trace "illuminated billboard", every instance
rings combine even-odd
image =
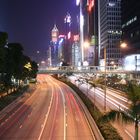
[[[127,56],[126,56],[124,60],[124,69],[130,71],[136,71],[140,70],[140,54],[135,54]]]
[[[91,11],[94,5],[94,0],[87,0],[88,12],[92,12]]]

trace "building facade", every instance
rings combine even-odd
[[[89,42],[89,47],[87,48],[86,49],[83,45],[84,49],[84,60],[87,61],[88,61],[89,65],[98,65],[98,48],[97,44],[98,32],[98,13],[97,15],[98,11],[98,0],[83,0],[82,3],[83,4],[82,9],[83,14],[84,18],[83,32],[83,36],[84,42]],[[94,44],[93,41],[93,37],[94,39]],[[90,53],[87,53],[88,52]]]
[[[132,0],[122,0],[122,33],[123,31],[122,37],[122,41],[126,43],[127,43],[127,49],[125,49],[125,54],[124,52],[125,56],[127,54],[140,53],[140,9],[139,11],[140,5],[140,1]]]
[[[79,39],[79,35],[74,35],[74,39],[72,40],[74,40],[72,46],[72,66],[79,66],[81,61],[81,52]]]
[[[59,31],[56,25],[55,24],[51,32],[51,36],[52,38],[50,44],[50,49],[51,47],[50,52],[51,50],[50,54],[50,58],[51,64],[53,66],[58,66],[59,61],[58,56],[58,43]]]
[[[105,54],[106,56],[106,64],[107,66],[111,66],[112,64],[117,66],[120,65],[120,62],[119,62],[122,56],[121,57],[120,48],[120,43],[122,31],[121,30],[121,0],[98,0],[98,52],[99,62],[101,66],[104,66],[105,64]]]
[[[71,65],[72,61],[72,41],[71,43],[72,39],[71,41],[72,33],[71,29],[72,19],[70,13],[67,12],[67,13],[64,19],[64,28],[65,32],[64,30],[65,34],[64,32],[65,36],[64,45],[63,51],[64,57],[64,62],[68,64],[69,65]]]
[[[140,1],[132,0],[122,0],[122,6],[121,4],[122,10],[122,43],[125,43],[126,45],[126,47],[121,49],[124,58],[124,67],[128,70],[140,70],[140,9],[139,11],[140,5]]]

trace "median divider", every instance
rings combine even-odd
[[[57,79],[63,82],[67,85],[73,90],[75,91],[75,94],[77,94],[83,103],[86,107],[87,109],[89,113],[90,111],[90,115],[92,118],[91,120],[89,116],[87,117],[89,118],[88,121],[92,123],[91,127],[93,130],[93,132],[97,140],[102,140],[102,138],[106,140],[122,140],[122,137],[118,134],[116,129],[108,122],[103,122],[101,119],[101,118],[103,115],[100,111],[88,97],[76,86],[68,80],[62,77],[63,78],[54,77]],[[100,136],[101,134],[101,138]]]
[[[83,110],[85,114],[89,124],[90,124],[90,126],[94,134],[96,140],[104,140],[104,138],[101,133],[99,129],[91,115],[87,108],[81,99],[76,93],[75,91],[70,88],[70,90],[72,90],[74,94],[74,95],[82,107]]]

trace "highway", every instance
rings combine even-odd
[[[74,76],[70,76],[69,79],[80,88],[83,92],[84,93],[94,102],[94,100],[96,105],[100,110],[100,111],[104,113],[105,112],[104,108],[105,100],[105,93],[103,89],[96,87],[94,90],[94,87],[90,87],[90,85],[86,83],[79,84],[79,82],[75,79],[78,79]],[[119,92],[116,91],[112,89],[112,90],[108,88],[106,90],[106,112],[113,110],[121,110],[126,111],[124,110],[129,109],[129,107],[131,103],[124,95]],[[134,140],[134,124],[130,124],[128,125],[116,122],[115,123],[111,123],[117,128],[118,128],[119,133],[124,136],[127,140]],[[140,131],[140,126],[139,128],[139,133]],[[139,135],[139,140],[140,138],[140,133]],[[88,87],[88,91],[87,89]]]
[[[19,104],[20,104],[18,108],[14,109],[9,113],[7,118],[1,122],[0,123],[0,140],[95,140],[95,138],[82,107],[78,101],[73,94],[71,89],[67,87],[67,86],[48,75],[39,74],[37,78],[38,79],[38,83],[36,89],[31,95],[31,96],[24,101],[24,100],[20,99]]]

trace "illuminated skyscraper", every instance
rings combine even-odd
[[[65,39],[65,35],[59,35],[58,40],[58,55],[59,63],[63,61],[64,61],[64,45]]]
[[[71,16],[69,13],[67,13],[64,19],[65,29],[65,36],[64,51],[64,61],[69,64],[71,64],[71,54],[72,50],[71,43],[71,25],[72,21]]]
[[[96,38],[97,40],[97,31],[98,27],[97,22],[98,24],[97,15],[97,8],[98,4],[96,3],[99,1],[95,0],[83,0],[81,1],[77,1],[77,6],[78,4],[80,9],[79,21],[80,26],[79,30],[80,38],[81,56],[82,62],[87,61],[91,65],[97,65],[98,60],[95,58],[97,58],[96,51],[97,46],[97,41],[95,41]],[[86,48],[83,46],[84,42],[88,42],[87,41],[89,42],[89,46],[90,47]],[[96,43],[93,44],[93,38],[94,38],[94,42],[96,42]]]
[[[74,41],[72,45],[72,65],[75,66],[79,66],[79,65],[81,61],[81,51],[79,41],[79,35],[74,35]]]
[[[111,65],[112,62],[117,65],[119,64],[119,59],[121,58],[120,47],[121,33],[122,35],[121,26],[121,0],[99,0],[98,3],[98,32],[99,32],[98,36],[99,42],[98,41],[99,47],[99,55],[100,65],[104,65],[104,57],[105,55],[103,54],[106,54],[106,63],[108,66]],[[104,53],[104,50],[106,50],[106,53]]]
[[[59,34],[58,28],[56,27],[56,23],[53,28],[51,33],[52,37],[52,41],[53,43],[57,42],[57,41]]]
[[[51,54],[50,52],[51,56],[50,55],[51,62],[52,64],[50,65],[55,66],[57,66],[59,61],[58,56],[58,45],[57,40],[58,42],[59,31],[57,27],[56,28],[56,23],[53,28],[51,33],[52,39],[50,43],[51,50],[50,48]]]

